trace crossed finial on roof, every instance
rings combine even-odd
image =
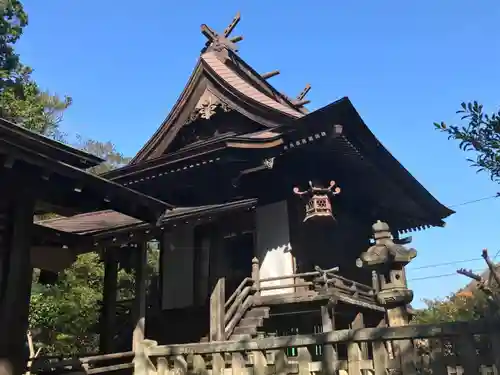
[[[305,97],[311,89],[311,85],[310,84],[306,84],[306,85],[304,88],[296,98],[296,99],[293,101],[294,105],[299,107],[304,105],[310,103],[310,101],[305,99]]]
[[[222,34],[218,34],[206,24],[201,24],[201,31],[204,36],[208,39],[205,47],[202,52],[204,52],[211,47],[215,50],[219,50],[223,48],[231,49],[233,52],[237,52],[238,50],[236,43],[242,40],[243,38],[242,36],[238,36],[231,38],[229,38],[232,32],[240,21],[241,17],[239,11],[231,22],[226,28]]]
[[[202,54],[206,52],[210,49],[216,52],[221,52],[228,49],[238,53],[238,46],[235,44],[243,39],[242,35],[230,38],[230,36],[242,18],[239,11],[233,19],[223,32],[221,35],[216,32],[206,24],[201,24],[201,32],[207,39],[205,46],[202,50]],[[305,97],[312,87],[308,83],[298,96],[294,99],[287,96],[281,93],[280,95],[291,103],[295,108],[300,108],[311,102],[305,99]],[[268,79],[281,73],[277,70],[260,75],[264,79]],[[227,58],[226,54],[223,55]]]
[[[306,99],[305,98],[305,97],[310,90],[312,86],[308,83],[296,98],[292,98],[288,96],[285,94],[281,93],[282,96],[291,103],[294,107],[299,108],[300,108],[310,103],[310,100]]]

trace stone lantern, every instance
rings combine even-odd
[[[326,217],[335,220],[332,211],[332,207],[330,199],[341,192],[341,189],[336,185],[335,181],[330,181],[328,188],[316,187],[314,186],[310,180],[308,190],[302,191],[297,187],[293,188],[294,193],[299,196],[307,199],[305,211],[306,211],[305,217],[303,221],[305,222],[311,219]]]
[[[358,267],[366,268],[374,270],[378,276],[377,295],[376,293],[378,303],[387,309],[391,309],[397,307],[406,307],[413,299],[413,291],[407,288],[406,276],[404,267],[417,255],[416,249],[408,248],[394,242],[389,226],[386,222],[377,221],[372,227],[374,235],[375,244],[366,251],[362,253],[357,261]]]

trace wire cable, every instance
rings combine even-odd
[[[417,270],[424,269],[433,268],[441,266],[458,264],[471,262],[474,261],[482,260],[482,258],[478,257],[480,258],[474,258],[470,259],[462,260],[447,262],[432,264],[430,264],[413,268],[409,268],[409,270]]]
[[[500,192],[497,192],[497,193],[491,196],[489,196],[481,198],[463,202],[458,204],[451,205],[448,207],[453,208],[458,207],[475,203],[500,197]]]
[[[407,280],[410,281],[419,281],[423,280],[441,278],[445,277],[458,276],[464,276],[455,272],[454,273],[442,274],[416,278],[410,279]],[[481,272],[485,270],[483,269],[475,269],[477,270],[473,270],[473,272]]]
[[[495,261],[495,260],[500,253],[500,248],[496,253],[494,257],[493,256],[493,261]]]

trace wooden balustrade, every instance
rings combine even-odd
[[[144,340],[134,352],[117,353],[62,360],[42,366],[36,364],[30,369],[33,374],[62,373],[77,373],[98,374],[134,368],[134,375],[182,375],[186,374],[229,375],[244,375],[290,374],[309,375],[313,373],[351,375],[361,375],[367,372],[377,375],[385,375],[397,372],[403,375],[418,374],[448,375],[461,374],[498,374],[500,366],[500,320],[481,320],[468,322],[445,323],[436,325],[411,325],[399,327],[384,327],[331,331],[320,334],[262,338],[245,341],[233,341],[159,346],[154,341]],[[409,343],[402,352],[400,342]],[[321,350],[313,350],[319,345]],[[395,346],[399,350],[389,350]]]
[[[312,373],[336,374],[339,369],[343,374],[360,375],[368,370],[376,375],[384,375],[396,371],[404,375],[431,373],[435,375],[456,373],[479,374],[495,373],[500,365],[499,353],[500,321],[482,321],[397,327],[386,327],[333,331],[320,334],[265,338],[239,342],[219,342],[179,345],[157,346],[148,341],[144,348],[145,356],[136,356],[136,375],[173,375],[192,374],[233,375],[254,374],[258,375],[277,374],[291,374],[308,375]],[[387,349],[390,343],[405,341],[410,343],[405,352],[390,353]],[[287,356],[287,348],[295,348],[296,356]],[[323,349],[319,352],[310,349],[317,345],[321,345]],[[148,361],[142,365],[137,365],[137,361]],[[363,350],[363,346],[367,346],[370,350]],[[482,342],[477,340],[478,335],[482,338]]]
[[[52,373],[56,374],[65,373],[75,373],[98,374],[134,368],[133,359],[136,354],[132,351],[115,353],[90,355],[74,358],[40,357],[36,358],[32,361],[32,365],[29,370],[31,374],[42,374]]]
[[[373,287],[348,279],[337,274],[338,268],[336,267],[327,270],[315,271],[265,278],[260,278],[259,271],[259,265],[258,260],[254,258],[252,262],[252,274],[253,288],[256,297],[260,296],[261,291],[277,290],[282,289],[297,290],[294,288],[306,288],[315,290],[321,293],[323,289],[336,290],[341,293],[357,297],[368,301],[373,302],[375,298],[375,291]],[[263,286],[267,283],[272,282],[285,280],[293,278],[293,283],[288,284]]]
[[[226,338],[230,337],[239,321],[250,307],[253,305],[252,286],[252,280],[248,278],[245,278],[225,304],[226,312],[225,311],[224,322],[225,326],[224,330]]]

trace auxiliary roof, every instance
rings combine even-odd
[[[62,217],[38,221],[36,225],[38,233],[47,234],[56,233],[60,236],[60,243],[64,245],[73,245],[81,247],[86,251],[91,251],[93,247],[109,244],[115,246],[142,238],[152,239],[158,234],[155,229],[163,230],[169,226],[188,223],[194,220],[209,220],[216,216],[235,211],[252,209],[258,202],[254,199],[247,199],[222,204],[218,204],[195,207],[177,207],[167,212],[155,226],[145,222],[111,210],[107,210],[77,215],[70,217]],[[80,238],[79,242],[74,240]],[[72,243],[63,243],[67,241]]]
[[[0,118],[0,159],[3,163],[3,167],[0,171],[0,175],[9,176],[15,179],[28,188],[33,189],[33,194],[37,200],[46,203],[55,209],[59,208],[63,210],[67,209],[72,212],[83,212],[109,208],[148,222],[156,222],[171,206],[162,201],[87,172],[81,169],[83,165],[90,167],[100,163],[100,159],[27,130],[8,121]],[[4,184],[1,189],[11,189],[15,186],[8,186]]]

